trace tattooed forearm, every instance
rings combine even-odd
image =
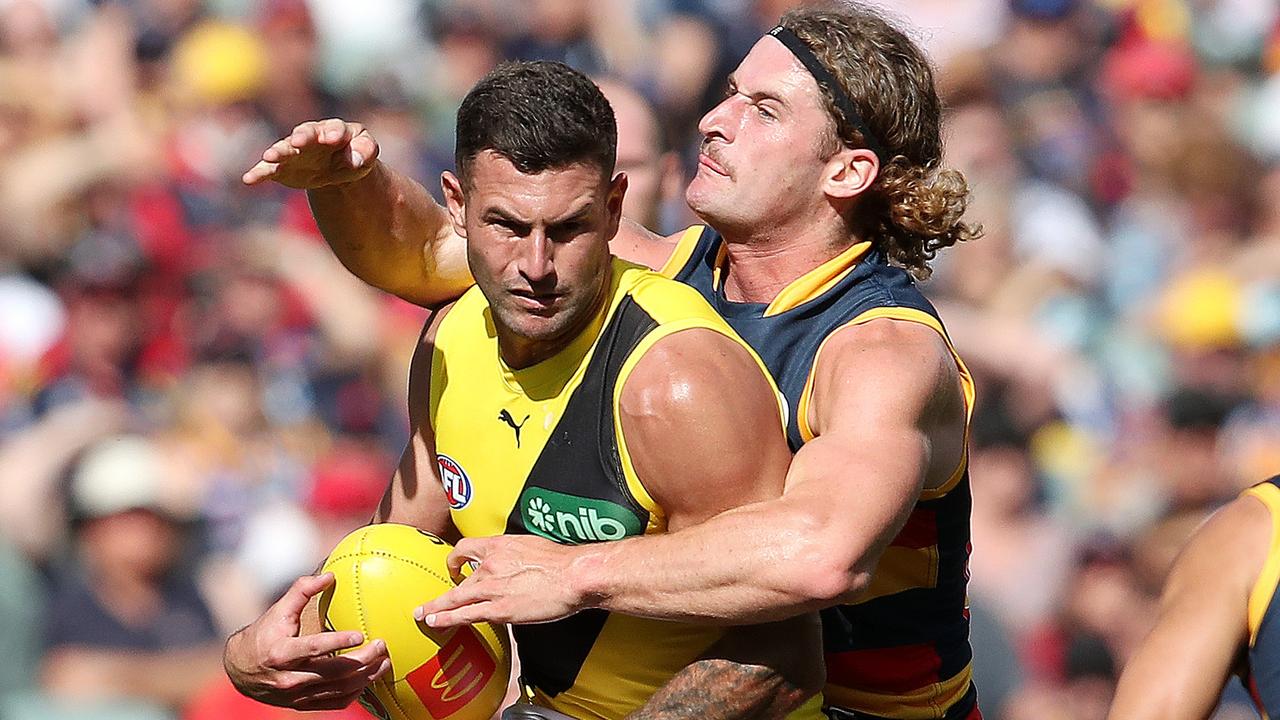
[[[814,693],[795,686],[775,670],[764,666],[743,664],[720,658],[699,660],[683,669],[662,688],[641,708],[628,716],[628,720],[728,720],[782,718]]]
[[[628,716],[628,720],[734,720],[783,718],[820,690],[825,679],[825,667],[822,660],[820,631],[817,616],[813,614],[778,622],[732,629],[701,658],[684,668],[654,694],[644,706]]]

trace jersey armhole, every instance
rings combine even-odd
[[[436,431],[435,422],[444,391],[444,383],[436,382],[444,355],[442,344],[446,336],[446,328],[455,309],[473,292],[478,292],[478,286],[473,286],[464,295],[453,302],[442,307],[430,316],[419,340],[420,347],[430,330],[432,322],[436,324],[434,336],[432,340],[432,355],[430,360],[428,382],[429,382],[428,409],[427,421],[433,435]]]
[[[702,236],[705,226],[701,225],[695,225],[686,229],[681,235],[673,251],[661,268],[656,271],[666,278],[674,279],[686,266],[693,254]]]
[[[921,500],[938,499],[957,486],[968,468],[970,423],[973,411],[976,393],[972,376],[954,347],[939,320],[928,313],[913,308],[899,307],[879,307],[868,310],[839,326],[823,339],[815,355],[797,406],[797,426],[803,441],[808,442],[816,437],[809,423],[809,413],[818,364],[823,350],[830,339],[843,329],[883,318],[917,323],[932,328],[943,339],[956,364],[960,377],[965,407],[965,422],[961,458],[946,482],[937,488],[922,490]]]
[[[1280,579],[1280,488],[1268,483],[1249,488],[1243,494],[1256,498],[1267,507],[1271,521],[1271,538],[1268,548],[1268,554],[1260,573],[1250,592],[1248,603],[1248,615],[1249,647],[1253,646]]]
[[[666,514],[641,481],[635,469],[627,444],[621,418],[620,405],[621,395],[627,379],[634,368],[649,349],[660,340],[680,331],[691,329],[706,329],[734,340],[749,353],[766,378],[778,401],[781,430],[785,433],[785,403],[771,375],[762,361],[752,348],[725,327],[720,327],[713,321],[701,318],[689,318],[662,324],[648,333],[634,348],[621,367],[614,387],[612,401],[614,429],[624,476],[627,488],[640,505],[650,512],[651,519],[646,533],[664,531],[666,526]]]

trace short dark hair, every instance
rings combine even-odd
[[[597,86],[585,75],[562,63],[549,61],[505,62],[490,72],[467,94],[458,110],[455,153],[456,169],[465,186],[472,161],[482,150],[492,150],[509,160],[520,172],[530,174],[581,163],[597,164],[606,177],[612,175],[616,159],[617,131],[613,110]]]

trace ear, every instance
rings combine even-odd
[[[878,176],[880,166],[878,158],[871,150],[863,148],[856,149],[845,147],[832,156],[824,169],[822,189],[827,196],[839,200],[850,200],[865,192],[872,184]]]
[[[618,173],[612,180],[609,185],[606,206],[606,211],[608,215],[608,238],[612,239],[617,232],[622,216],[622,206],[628,184],[626,173]]]
[[[444,171],[441,175],[441,186],[447,209],[455,232],[459,237],[466,238],[466,199],[461,180],[452,172]]]

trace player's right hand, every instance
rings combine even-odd
[[[360,645],[364,640],[359,632],[324,632],[300,636],[301,618],[311,599],[334,583],[332,572],[316,576],[304,576],[295,581],[288,591],[256,621],[230,637],[224,653],[224,667],[233,684],[242,694],[264,703],[301,710],[341,709],[347,706],[369,685],[391,669],[390,658],[384,641],[376,640],[351,652],[334,656],[335,652]]]
[[[313,189],[352,182],[365,176],[372,168],[379,152],[378,144],[363,125],[334,118],[324,120],[306,122],[295,127],[289,136],[277,141],[265,150],[260,160],[241,177],[246,185],[254,185],[271,180],[292,188]]]

